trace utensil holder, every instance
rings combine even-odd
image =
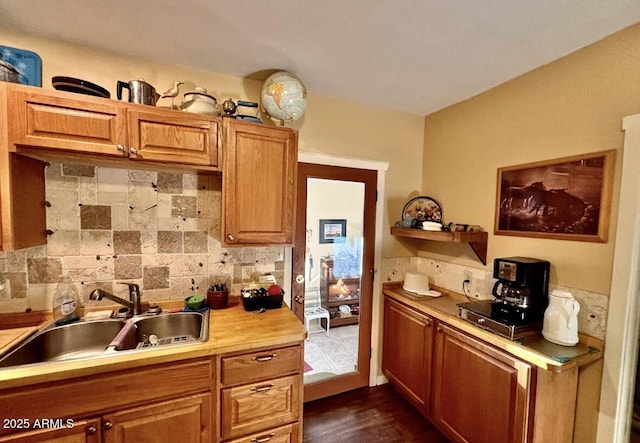
[[[217,291],[211,290],[207,290],[207,303],[210,309],[216,310],[219,309],[225,309],[228,305],[228,290]]]

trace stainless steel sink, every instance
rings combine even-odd
[[[197,341],[202,342],[208,340],[208,322],[209,316],[196,312],[177,312],[179,313],[162,314],[154,316],[135,318],[131,320],[134,327],[130,329],[129,337],[124,340],[121,350],[126,350],[134,348],[139,349],[158,346],[181,344]]]
[[[89,357],[102,354],[116,334],[125,326],[125,322],[121,320],[105,320],[101,321],[81,322],[55,327],[50,327],[39,332],[29,338],[6,356],[0,360],[0,367],[4,367],[52,361],[56,361]]]
[[[112,352],[134,352],[155,348],[159,346],[178,345],[194,342],[204,342],[208,340],[209,318],[208,312],[203,313],[193,312],[179,312],[146,316],[139,316],[126,320],[115,319],[96,321],[84,321],[62,326],[50,325],[24,341],[0,360],[0,368],[21,365],[96,357]]]

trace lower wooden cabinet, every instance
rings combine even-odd
[[[0,423],[0,442],[99,443],[134,443],[143,442],[164,443],[245,442],[302,443],[303,379],[303,342],[294,342],[271,348],[261,348],[215,356],[183,360],[41,383],[29,386],[0,390],[0,419],[10,420]],[[53,419],[56,423],[42,423],[43,419]]]
[[[0,442],[21,443],[39,443],[46,442],[51,443],[55,442],[60,443],[101,443],[100,418],[90,418],[92,419],[74,420],[73,425],[69,425],[57,428],[36,429],[6,436],[0,438]],[[30,422],[29,427],[34,428],[34,423]]]
[[[301,401],[300,376],[296,375],[231,388],[223,389],[221,396],[221,407],[222,439],[225,440],[252,433],[289,423],[296,422],[299,418],[298,406]]]
[[[102,430],[103,442],[108,443],[135,442],[151,441],[155,443],[192,442],[211,442],[211,429],[212,395],[208,393],[120,411],[102,416]]]
[[[382,369],[384,374],[399,391],[420,410],[426,414],[428,410],[430,394],[432,353],[433,349],[433,320],[427,316],[416,311],[392,299],[386,298],[384,304],[384,323]]]
[[[25,443],[39,442],[60,443],[96,443],[100,442],[109,443],[140,442],[147,441],[157,443],[189,442],[198,443],[211,442],[211,428],[212,394],[206,393],[108,413],[100,417],[85,419],[57,419],[56,428],[33,430],[8,436],[0,437],[0,442]],[[29,426],[34,429],[35,423],[32,419]],[[38,419],[40,423],[44,420]]]
[[[386,296],[384,302],[384,326],[382,368],[390,383],[426,417],[431,421],[453,442],[470,443],[511,443],[532,441],[534,397],[537,371],[533,366],[450,326]]]
[[[33,386],[3,390],[0,394],[0,419],[16,418],[16,422],[0,423],[0,442],[115,442],[175,442],[196,443],[213,441],[214,407],[212,388],[213,362],[211,358],[201,358],[170,363],[151,365],[146,367],[38,384]],[[43,429],[42,419],[53,419],[58,421],[44,425],[53,429]]]
[[[302,442],[302,426],[303,384],[302,380],[303,360],[302,344],[294,346],[259,350],[253,352],[221,356],[220,361],[220,442]]]
[[[434,363],[433,398],[432,416],[435,424],[456,442],[491,443],[499,442],[506,443],[524,442],[529,441],[533,429],[529,426],[532,407],[532,389],[533,371],[531,365],[525,363],[452,328],[439,323],[436,334],[436,351]]]

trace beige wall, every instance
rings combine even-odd
[[[608,294],[610,285],[623,139],[621,123],[624,116],[640,112],[640,25],[635,25],[590,46],[472,98],[426,117],[423,192],[439,200],[443,206],[444,220],[480,225],[489,232],[488,261],[486,269],[490,269],[494,257],[523,255],[547,259],[552,263],[551,283]],[[618,149],[613,203],[608,243],[597,243],[502,236],[493,235],[497,168],[609,149]],[[420,255],[443,258],[448,254],[458,255],[453,261],[472,264],[473,257],[462,247],[435,245],[426,245]]]
[[[385,220],[384,232],[389,232],[389,225],[399,219],[402,207],[410,192],[416,192],[421,187],[424,126],[424,117],[355,103],[313,93],[313,85],[307,85],[310,89],[307,110],[302,119],[289,125],[299,130],[299,147],[301,151],[353,158],[390,162],[384,198],[389,216]],[[34,51],[42,58],[43,70],[43,87],[51,89],[51,76],[61,75],[81,78],[105,87],[116,98],[116,82],[120,80],[127,81],[142,77],[161,92],[173,85],[174,80],[183,80],[186,84],[180,88],[183,93],[197,85],[204,87],[221,102],[228,98],[258,101],[261,85],[258,81],[173,65],[167,60],[156,62],[134,58],[57,41],[53,41],[16,33],[0,28],[0,39],[3,45]],[[383,240],[383,255],[388,256],[409,254],[410,250],[387,235]],[[169,99],[162,99],[157,105],[166,106],[170,105]]]

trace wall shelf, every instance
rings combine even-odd
[[[426,231],[421,229],[392,227],[391,234],[398,237],[414,238],[424,240],[436,241],[454,243],[468,243],[471,248],[482,263],[486,266],[487,250],[487,245],[488,233],[483,231],[477,232],[457,232],[435,231]]]

